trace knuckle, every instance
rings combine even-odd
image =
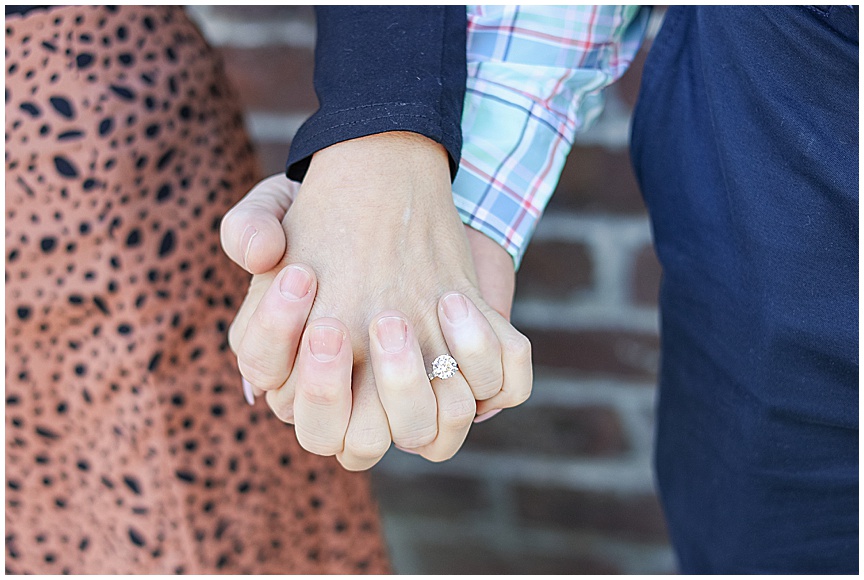
[[[529,339],[520,333],[516,332],[513,336],[507,338],[502,345],[502,349],[505,355],[512,360],[520,364],[529,364],[531,360],[531,344]]]
[[[302,390],[304,398],[310,403],[316,406],[331,407],[339,403],[342,399],[343,390],[338,384],[315,381],[307,381],[301,384],[298,390]]]
[[[428,381],[424,373],[421,377],[420,371],[415,363],[404,356],[396,356],[383,360],[379,360],[376,370],[375,377],[377,383],[386,392],[397,394],[406,394],[424,388],[428,389]]]
[[[281,336],[284,331],[281,317],[270,311],[266,316],[260,311],[256,313],[254,320],[249,329],[262,336]]]
[[[459,345],[459,357],[464,360],[477,363],[492,358],[500,359],[500,345],[494,335],[479,334],[469,341],[464,341]]]
[[[265,399],[272,412],[281,422],[293,424],[294,420],[293,402],[288,402],[280,400],[278,397],[272,397],[268,395]]]
[[[433,442],[437,436],[438,432],[437,425],[433,423],[432,425],[422,425],[414,426],[400,430],[394,429],[393,439],[395,444],[408,449],[415,449],[423,447]]]
[[[412,381],[402,380],[389,380],[385,377],[378,380],[378,384],[381,391],[392,398],[399,399],[404,399],[410,396],[417,391],[417,387]]]
[[[476,414],[476,403],[474,399],[460,399],[448,403],[439,410],[439,426],[448,429],[461,429],[471,424]]]
[[[299,423],[295,428],[295,432],[299,445],[311,453],[322,456],[331,456],[336,454],[342,450],[342,441],[338,437],[304,429]]]
[[[337,453],[336,456],[337,460],[344,469],[348,471],[355,472],[366,471],[378,463],[382,456],[380,456],[367,460],[359,459],[343,452],[344,453]]]
[[[473,393],[477,400],[485,400],[490,398],[497,394],[501,390],[503,383],[503,371],[499,368],[486,368],[470,373],[470,378],[466,377]]]
[[[404,402],[411,401],[411,413],[415,415],[428,413],[435,405],[429,380],[426,376],[419,376],[417,369],[411,368],[410,374],[398,375],[380,373],[375,375],[379,394],[382,398],[382,402],[387,401],[386,405],[404,407]]]
[[[515,402],[514,406],[520,405],[526,402],[530,397],[531,391],[530,386],[529,388],[520,392],[515,398]]]
[[[278,388],[284,383],[285,377],[279,376],[280,374],[267,359],[245,349],[241,348],[241,352],[238,356],[238,366],[242,376],[248,380],[251,384],[263,390],[273,390]]]
[[[522,385],[517,389],[515,389],[508,395],[506,407],[516,407],[526,402],[530,397],[532,390],[532,385],[529,381],[529,383]]]
[[[366,429],[357,433],[349,433],[346,438],[344,447],[345,455],[347,455],[365,462],[377,460],[384,456],[390,446],[390,435],[386,430],[374,428],[375,429]]]
[[[432,452],[420,455],[431,462],[436,463],[440,463],[448,460],[452,458],[458,451],[458,449],[443,452],[439,451]]]

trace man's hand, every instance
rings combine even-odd
[[[296,422],[297,437],[306,448],[321,454],[335,454],[348,469],[366,469],[386,453],[391,434],[397,445],[436,461],[448,458],[461,446],[476,409],[481,419],[499,409],[519,404],[529,395],[531,382],[530,349],[527,340],[507,323],[514,281],[512,259],[494,242],[472,230],[467,239],[451,201],[445,154],[437,144],[413,134],[390,133],[342,143],[317,153],[296,202],[284,219],[285,235],[279,239],[275,225],[286,209],[293,185],[279,176],[264,181],[228,214],[223,223],[223,246],[230,257],[250,271],[260,273],[277,262],[294,264],[309,277],[300,276],[296,268],[274,269],[255,277],[229,336],[244,377],[267,394],[268,402],[281,419]],[[433,357],[450,351],[460,363],[461,372],[449,379],[428,381],[425,374]],[[483,301],[473,270],[470,252],[481,258],[479,279],[492,304]],[[323,362],[314,356],[317,347],[334,355]],[[305,336],[299,336],[307,314],[310,321]],[[298,292],[279,292],[276,288],[293,286]],[[348,361],[348,347],[353,351],[353,374]],[[287,240],[286,257],[279,255]],[[449,312],[462,321],[450,322]]]

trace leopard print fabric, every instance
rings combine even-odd
[[[233,92],[226,82],[221,63],[180,8],[66,7],[6,18],[6,571],[13,573],[382,573],[388,570],[367,476],[344,472],[333,459],[309,455],[299,447],[290,426],[280,423],[263,403],[251,408],[244,401],[235,359],[226,342],[227,329],[248,285],[248,277],[222,254],[219,243],[219,219],[260,177]]]

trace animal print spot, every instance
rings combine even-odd
[[[94,61],[93,55],[88,53],[81,53],[76,58],[76,63],[79,69],[84,69],[92,65]]]
[[[135,92],[128,87],[117,85],[111,84],[110,88],[113,93],[123,100],[130,101],[135,100]]]
[[[78,176],[78,171],[71,161],[62,156],[55,156],[54,161],[55,167],[58,172],[65,177],[70,178],[74,178]]]
[[[70,101],[64,97],[54,96],[49,99],[50,103],[55,110],[57,112],[62,116],[71,119],[75,115],[73,107]]]

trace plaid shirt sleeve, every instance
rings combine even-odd
[[[603,89],[624,73],[641,45],[650,10],[636,6],[531,6],[469,6],[467,47],[468,79],[462,123],[463,147],[459,170],[453,185],[453,200],[464,223],[488,235],[509,251],[517,267],[558,180],[575,135],[595,121],[603,107]]]

